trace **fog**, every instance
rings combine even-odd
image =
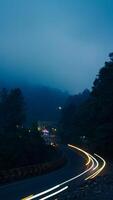
[[[87,88],[91,88],[96,75],[101,67],[103,66],[106,59],[107,59],[108,53],[112,51],[113,31],[113,2],[110,0],[97,1],[83,0],[78,1],[68,0],[37,0],[21,0],[17,1],[11,0],[0,0],[0,85],[6,85],[16,86],[23,85],[30,85],[34,86],[41,85],[45,85],[74,93],[80,92]]]

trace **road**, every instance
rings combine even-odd
[[[21,181],[11,184],[10,184],[0,187],[0,199],[3,200],[20,200],[24,198],[26,199],[24,200],[37,199],[43,200],[49,198],[49,195],[53,195],[58,192],[65,192],[71,184],[72,181],[74,181],[74,184],[79,184],[84,181],[84,179],[92,178],[92,176],[96,177],[100,171],[103,166],[99,168],[99,162],[93,157],[89,154],[84,155],[89,159],[87,164],[89,165],[85,167],[85,160],[82,155],[81,155],[77,152],[81,150],[79,149],[74,149],[74,147],[70,145],[69,147],[63,147],[63,151],[64,151],[68,158],[68,162],[65,166],[60,169],[45,175],[40,176]],[[39,194],[39,193],[43,193],[41,192],[45,193],[44,196]],[[93,175],[91,173],[93,169]],[[49,191],[47,192],[48,188],[51,192]],[[101,159],[101,157],[99,158],[97,159]],[[95,169],[100,168],[97,170]],[[24,197],[29,197],[27,198]]]

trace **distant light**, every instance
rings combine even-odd
[[[60,106],[57,108],[60,110],[63,108]]]
[[[28,132],[30,133],[31,131],[29,128]]]
[[[58,130],[56,128],[52,128],[52,130],[56,132]]]
[[[80,136],[80,138],[84,140],[86,137],[87,136]]]
[[[50,132],[46,129],[44,129],[41,131],[45,134],[48,134]]]
[[[41,127],[36,128],[38,129],[39,132],[41,129]]]

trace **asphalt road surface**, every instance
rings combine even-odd
[[[49,173],[45,175],[35,177],[21,181],[20,181],[0,187],[0,200],[19,200],[32,194],[37,194],[57,185],[77,175],[83,171],[85,170],[84,159],[77,153],[79,152],[75,152],[67,147],[63,147],[63,150],[66,155],[68,159],[68,163],[63,167],[60,169],[53,172]],[[77,185],[78,184],[78,179],[76,179],[75,181]],[[80,178],[79,180],[82,181]]]
[[[56,199],[57,195],[62,192],[66,192],[69,188],[70,186],[71,190],[74,184],[74,188],[85,181],[94,178],[103,171],[106,165],[106,161],[100,156],[96,154],[92,155],[82,149],[72,145],[68,144],[68,146],[63,146],[62,149],[66,155],[68,159],[68,163],[63,167],[60,169],[42,176],[39,176],[22,181],[0,187],[0,200],[33,200],[31,199],[39,200],[43,200],[50,199],[52,196],[52,199]],[[86,159],[82,158],[85,157]],[[80,152],[81,154],[78,153]]]

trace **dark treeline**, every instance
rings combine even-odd
[[[53,149],[46,145],[44,141],[40,135],[40,133],[32,128],[32,131],[30,131],[26,128],[24,128],[25,121],[27,116],[26,107],[25,101],[21,90],[19,88],[10,90],[8,90],[4,88],[0,92],[0,170],[6,169],[17,168],[23,166],[36,164],[44,162],[49,160],[53,157],[54,151]]]
[[[10,91],[6,90],[8,89],[3,88],[0,92],[0,132],[3,133],[15,131],[17,125],[19,126],[23,124],[24,123],[26,118],[25,111],[25,105],[24,98],[20,89],[19,88],[15,89],[13,89]]]
[[[65,106],[63,111],[62,114],[61,125],[62,131],[61,129],[62,134],[61,134],[64,142],[70,142],[78,144],[86,145],[87,147],[97,151],[98,152],[105,154],[103,155],[111,156],[111,152],[113,151],[113,53],[110,53],[109,56],[110,59],[107,63],[106,61],[104,67],[101,68],[93,84],[93,85],[92,89],[90,93],[87,91],[84,97],[84,93],[77,96],[73,96],[72,100]],[[81,99],[78,101],[79,97]]]

